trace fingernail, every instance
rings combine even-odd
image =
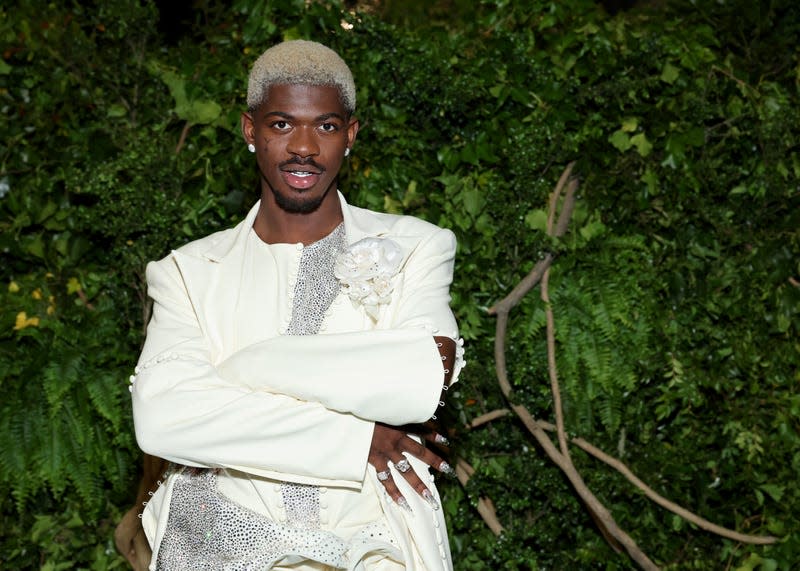
[[[422,493],[422,497],[431,505],[432,509],[437,510],[441,508],[438,503],[429,489],[425,489]]]
[[[445,446],[449,446],[450,442],[449,439],[442,435],[437,433],[435,437],[435,442],[441,444]]]
[[[439,471],[449,476],[455,476],[455,471],[447,462],[443,461],[439,466]]]
[[[413,515],[413,511],[407,501],[404,497],[401,497],[396,500],[397,505],[409,513]]]

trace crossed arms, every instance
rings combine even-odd
[[[358,486],[363,478],[375,422],[396,425],[426,421],[434,413],[446,377],[434,334],[456,338],[456,326],[448,305],[455,247],[453,233],[441,229],[426,235],[405,261],[402,286],[393,294],[384,329],[298,337],[282,335],[241,349],[217,364],[212,361],[208,338],[199,325],[197,312],[176,262],[170,257],[148,266],[147,276],[154,309],[133,390],[134,417],[138,442],[145,452],[190,466],[234,468],[249,473],[301,483]]]

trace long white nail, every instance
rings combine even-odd
[[[455,476],[455,471],[447,462],[443,461],[439,466],[439,471],[449,476]]]
[[[436,510],[440,509],[440,507],[430,490],[426,489],[422,492],[422,497],[431,505],[432,509]]]
[[[396,500],[397,505],[409,513],[413,515],[413,511],[407,501],[404,497],[401,497]]]

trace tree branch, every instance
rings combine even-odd
[[[505,530],[497,517],[495,508],[493,503],[490,498],[480,497],[478,500],[477,509],[482,518],[492,532],[497,536]],[[459,459],[455,466],[456,476],[463,488],[466,487],[468,481],[475,472],[474,468],[463,459]]]
[[[569,438],[571,443],[577,446],[590,455],[615,469],[619,472],[650,499],[662,507],[676,514],[702,529],[723,537],[746,544],[766,545],[775,543],[779,538],[771,536],[759,536],[740,533],[713,523],[663,497],[636,476],[625,463],[603,451],[584,439],[579,437]],[[470,429],[474,429],[494,420],[507,416],[511,411],[505,408],[488,412],[477,417],[470,423]],[[540,419],[534,421],[537,427],[548,432],[555,432],[557,427],[553,424]]]
[[[475,418],[470,424],[470,429],[474,429],[482,425],[492,421],[498,418],[504,417],[511,413],[511,411],[507,409],[498,409],[493,411],[486,413]]]
[[[175,153],[176,155],[180,153],[184,145],[190,129],[192,127],[192,123],[190,121],[186,121],[180,135],[179,140],[176,146]]]
[[[732,531],[712,523],[662,497],[636,477],[623,462],[606,454],[583,439],[577,438],[570,439],[566,436],[555,352],[555,323],[549,296],[549,269],[555,256],[548,252],[505,298],[489,309],[489,313],[497,316],[494,350],[496,375],[502,392],[513,411],[551,459],[565,474],[610,544],[619,551],[622,546],[638,565],[644,570],[658,570],[657,566],[641,551],[633,539],[618,526],[608,510],[592,493],[572,463],[568,446],[570,441],[590,454],[616,469],[653,501],[701,528],[724,537],[745,543],[767,544],[775,542],[777,538],[752,536]],[[525,406],[512,403],[512,390],[507,371],[505,348],[509,313],[535,285],[541,281],[541,298],[545,305],[548,367],[557,425],[535,420]],[[578,182],[571,174],[574,163],[570,163],[565,169],[549,199],[547,225],[547,233],[553,237],[564,236],[574,207]],[[492,530],[502,529],[491,502],[482,498],[479,501],[479,512]],[[508,409],[499,409],[477,417],[470,426],[474,428],[510,413]],[[469,465],[464,462],[456,473],[464,486],[474,471],[468,470]],[[559,444],[558,450],[544,430],[556,431]],[[562,192],[567,187],[557,221],[555,214]]]
[[[569,458],[565,436],[561,439],[563,453],[556,449],[551,440],[539,426],[534,418],[524,406],[514,404],[510,406],[552,460],[558,465],[568,478],[576,491],[600,524],[601,529],[606,537],[610,536],[623,545],[632,559],[647,571],[659,569],[638,547],[636,543],[618,526],[608,511],[590,491]],[[510,294],[489,312],[497,315],[495,343],[496,373],[504,396],[511,402],[511,386],[508,379],[505,356],[505,339],[507,331],[508,313],[546,273],[554,256],[548,253]],[[548,218],[548,233],[554,236],[556,231],[565,232],[574,204],[577,181],[571,178],[571,173],[574,163],[570,163],[562,174],[550,199]],[[553,228],[554,212],[564,186],[569,184],[562,211],[555,231]],[[558,401],[556,416],[561,415],[560,396],[555,399],[555,394],[560,394],[556,377],[554,385],[554,400]],[[553,336],[553,357],[552,364],[554,364],[554,328],[549,327],[549,335]],[[540,275],[534,272],[541,266]],[[616,547],[615,542],[610,540],[611,545]]]
[[[643,491],[646,496],[656,503],[702,529],[726,538],[743,543],[763,545],[776,543],[777,538],[772,536],[759,536],[744,534],[731,530],[713,523],[670,501],[660,495],[642,481],[621,461],[605,453],[588,442],[581,438],[573,438],[571,442],[596,458],[617,470],[636,487]]]

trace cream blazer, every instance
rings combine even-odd
[[[435,412],[443,382],[443,366],[432,335],[459,337],[449,303],[456,242],[453,233],[413,217],[378,213],[350,206],[340,194],[348,245],[366,237],[389,238],[402,248],[403,258],[389,304],[383,306],[377,323],[341,292],[327,312],[318,336],[281,336],[291,316],[293,285],[270,279],[256,283],[246,277],[244,248],[260,204],[256,204],[238,226],[190,243],[147,267],[148,292],[154,303],[146,341],[132,380],[133,411],[137,441],[145,452],[188,466],[223,468],[274,480],[358,490],[367,485],[382,489],[367,461],[374,421],[398,425],[427,421]],[[446,570],[452,567],[442,513],[434,510],[399,478],[395,479],[417,516],[409,516],[382,493],[383,511],[406,559],[407,569]],[[168,481],[154,495],[143,515],[143,525],[155,558],[166,523],[171,492]],[[427,466],[411,457],[415,469],[435,491]],[[463,362],[460,356],[455,365],[453,383]],[[297,244],[296,264],[304,246]],[[296,277],[296,265],[287,272]]]

